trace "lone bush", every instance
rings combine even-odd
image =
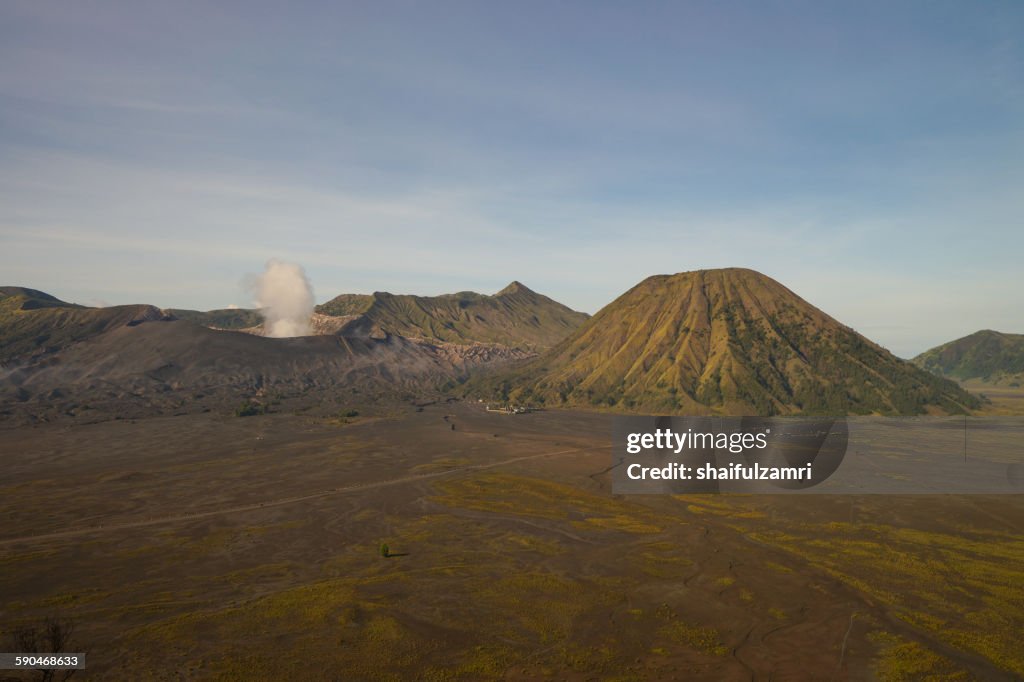
[[[238,406],[235,411],[235,416],[240,417],[253,416],[265,413],[265,407],[249,399]]]
[[[28,654],[38,654],[43,655],[62,654],[74,650],[74,644],[70,641],[74,630],[72,622],[51,617],[46,619],[40,626],[23,627],[15,630],[10,634],[9,645],[11,651]],[[51,682],[57,680],[67,680],[77,672],[73,669],[68,670],[48,669],[36,669],[40,674],[40,679],[46,682]]]

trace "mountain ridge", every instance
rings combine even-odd
[[[65,302],[41,291],[22,287],[2,286],[0,290],[0,366],[19,360],[25,360],[61,350],[87,339],[123,326],[166,318],[164,311],[147,304],[134,304],[95,308]]]
[[[314,313],[311,320],[314,335],[285,339],[262,338],[258,328],[244,326],[263,319],[258,311],[233,309],[203,312],[178,309],[167,311],[146,304],[93,308],[71,304],[39,291],[22,287],[0,287],[0,418],[22,423],[86,414],[90,420],[120,414],[138,415],[224,408],[264,390],[308,403],[346,396],[403,400],[418,395],[437,395],[465,380],[472,371],[532,357],[534,345],[556,330],[566,308],[519,285],[495,297],[466,292],[440,297],[404,297],[385,294],[363,298],[382,304],[369,315],[331,316]],[[477,318],[489,313],[491,319],[459,329],[455,315],[467,309]],[[433,329],[454,330],[447,340]],[[438,311],[451,317],[430,317]]]
[[[357,316],[343,328],[350,333],[369,333],[373,330],[431,341],[453,343],[498,343],[514,347],[535,350],[551,347],[586,321],[589,317],[530,289],[518,281],[514,281],[492,296],[469,291],[434,296],[423,296],[377,292],[369,295],[343,294],[315,307],[317,313],[334,316]]]

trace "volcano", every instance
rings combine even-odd
[[[978,400],[950,381],[933,375],[903,360],[824,313],[772,278],[748,269],[728,268],[648,277],[607,306],[564,340],[531,362],[481,381],[482,389],[504,399],[555,406],[587,406],[674,414],[893,414],[960,413],[979,406]]]

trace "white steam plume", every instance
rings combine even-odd
[[[254,280],[253,289],[256,305],[260,308],[265,319],[264,332],[266,336],[278,338],[308,335],[311,333],[310,324],[315,302],[312,287],[301,265],[274,259],[267,261],[265,271]]]

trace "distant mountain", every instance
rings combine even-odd
[[[165,317],[162,311],[150,305],[126,305],[103,308],[90,308],[65,302],[43,292],[22,287],[0,286],[0,365],[57,351],[83,340],[116,328]]]
[[[959,412],[980,406],[978,400],[948,380],[938,378],[895,356],[813,306],[771,278],[751,270],[730,268],[649,277],[618,298],[554,348],[524,365],[478,381],[478,390],[524,402],[541,402],[550,406],[599,406],[658,413],[786,414],[791,413],[886,413]]]
[[[575,311],[515,281],[493,296],[467,292],[429,297],[378,292],[371,295],[344,294],[316,307],[317,313],[328,316],[352,318],[345,323],[342,334],[391,334],[437,342],[460,343],[497,343],[512,347],[534,350],[549,348],[573,332],[589,318],[587,314]]]
[[[215,330],[243,331],[249,334],[260,336],[264,335],[264,317],[260,309],[227,308],[207,311],[201,311],[186,309],[169,309],[165,311],[177,319],[185,320]],[[357,316],[346,316],[340,317],[325,315],[314,312],[310,321],[310,335],[334,335],[339,333],[350,322]]]
[[[238,330],[259,326],[263,324],[264,318],[258,310],[237,308],[227,308],[207,311],[201,311],[185,309],[170,309],[166,311],[178,319],[186,320],[204,326],[217,329]]]
[[[915,365],[940,376],[962,380],[979,379],[987,383],[1011,385],[1024,383],[1024,335],[1003,333],[990,330],[982,330],[924,352],[912,360]]]

